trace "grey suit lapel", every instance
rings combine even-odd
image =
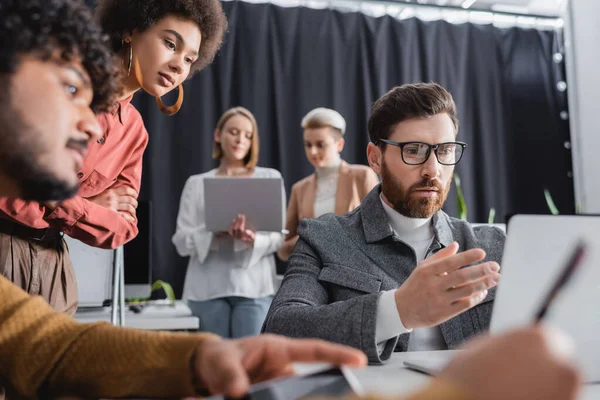
[[[363,247],[369,247],[368,245],[379,242],[394,235],[386,214],[381,203],[380,196],[381,190],[381,186],[379,183],[363,200],[361,206],[361,214],[364,236],[367,246]]]
[[[435,214],[433,215],[432,220],[435,238],[439,245],[439,249],[445,247],[451,244],[454,240],[450,223],[448,215],[444,211],[440,210]]]
[[[440,327],[442,334],[449,348],[454,348],[464,342],[466,337],[474,336],[473,324],[467,311],[441,324]],[[443,211],[439,211],[432,218],[434,229],[435,239],[429,252],[432,253],[451,244],[455,240],[453,235],[449,217]]]
[[[404,281],[410,274],[415,267],[416,261],[413,251],[405,244],[392,239],[396,237],[381,203],[380,195],[382,186],[378,185],[364,198],[361,207],[361,211],[362,233],[358,230],[353,230],[358,236],[354,239],[362,251],[372,260],[375,265],[387,275],[397,284]],[[390,289],[395,286],[390,282],[388,282],[389,287],[383,290]]]

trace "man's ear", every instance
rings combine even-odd
[[[376,174],[381,175],[381,166],[383,162],[382,157],[383,159],[383,153],[381,149],[376,145],[370,141],[367,148],[367,156],[369,164],[372,169]]]

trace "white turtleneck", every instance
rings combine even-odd
[[[381,202],[388,217],[390,225],[394,232],[400,239],[411,247],[414,250],[418,263],[424,259],[434,237],[433,226],[432,228],[431,218],[422,219],[418,218],[409,218],[401,214],[396,211],[381,199]]]
[[[317,184],[317,188],[315,196],[314,208],[315,218],[317,218],[325,214],[335,212],[335,206],[338,180],[339,178],[339,168],[342,161],[340,155],[338,154],[329,166],[316,168]]]
[[[411,332],[409,340],[408,351],[442,350],[447,348],[439,327],[409,329],[405,328],[399,316],[394,296],[395,290],[383,292],[379,298],[376,325],[376,340],[381,352],[386,341],[401,334]],[[409,218],[397,212],[381,199],[382,204],[388,218],[391,227],[397,236],[414,250],[417,263],[425,259],[429,248],[434,238],[433,226],[430,218],[423,219]]]

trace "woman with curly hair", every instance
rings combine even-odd
[[[136,213],[138,192],[141,184],[142,157],[148,142],[148,135],[139,112],[130,103],[134,93],[141,89],[157,98],[158,107],[169,116],[178,111],[183,101],[182,82],[192,74],[210,63],[221,44],[227,23],[219,0],[98,0],[96,18],[110,38],[110,46],[120,70],[118,81],[121,85],[118,97],[109,111],[98,116],[103,135],[88,146],[87,153],[81,150],[78,168],[79,190],[75,197],[59,202],[28,202],[18,199],[0,199],[0,260],[6,260],[0,267],[0,272],[30,293],[41,295],[57,310],[74,315],[78,304],[76,279],[66,244],[62,238],[63,233],[92,246],[109,249],[119,247],[135,237],[138,233]],[[173,106],[165,106],[160,98],[175,88],[179,90],[178,100]]]

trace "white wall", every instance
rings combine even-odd
[[[588,213],[600,213],[600,0],[569,0],[565,16],[565,47],[568,84],[571,132],[572,138],[576,203],[581,205],[583,212]]]

